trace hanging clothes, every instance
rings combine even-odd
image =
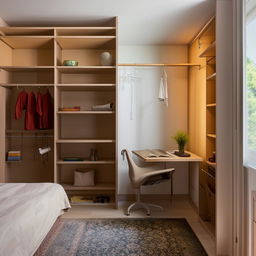
[[[21,118],[22,116],[22,111],[26,109],[27,107],[27,103],[28,95],[25,91],[24,89],[22,92],[20,92],[17,98],[15,106],[15,119],[17,120]]]
[[[36,105],[36,98],[34,92],[30,92],[29,94],[28,92],[27,102],[27,106],[25,118],[25,130],[35,130],[37,127],[37,122]]]
[[[39,92],[37,96],[37,103],[36,110],[39,117],[38,124],[38,128],[41,129],[52,129],[53,127],[53,116],[54,118],[53,109],[53,102],[52,97],[48,89],[47,92],[44,94],[43,95]]]
[[[160,77],[159,93],[158,97],[159,101],[161,101],[165,103],[166,107],[168,107],[168,87],[167,78],[167,74],[165,70],[163,70],[161,78]]]

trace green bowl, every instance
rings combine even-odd
[[[78,66],[78,61],[72,60],[64,60],[63,63],[64,66]]]

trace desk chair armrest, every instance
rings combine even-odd
[[[170,169],[165,169],[153,171],[145,173],[140,177],[138,179],[136,182],[137,185],[140,185],[144,183],[144,181],[145,183],[147,179],[153,176],[159,175],[162,174],[174,172],[175,169],[173,168],[168,168]]]

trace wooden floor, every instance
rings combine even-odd
[[[159,218],[163,217],[174,218],[186,218],[186,219],[201,242],[209,256],[215,256],[215,241],[214,237],[210,231],[205,227],[194,209],[190,203],[187,197],[183,196],[174,196],[171,201],[169,200],[164,200],[155,202],[151,200],[151,203],[156,203],[164,207],[164,211],[152,210],[151,215],[152,218]],[[110,206],[72,206],[72,208],[61,217],[63,218],[148,218],[144,212],[139,210],[137,211],[131,212],[131,216],[127,217],[124,213],[127,208],[129,204],[128,202],[120,202],[119,209],[115,209]]]

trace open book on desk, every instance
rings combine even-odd
[[[144,156],[144,157],[149,158],[167,157],[168,158],[170,157],[170,153],[169,155],[168,152],[165,151],[160,149],[154,149],[150,150],[143,150],[143,152],[141,150],[141,154],[142,152]]]

